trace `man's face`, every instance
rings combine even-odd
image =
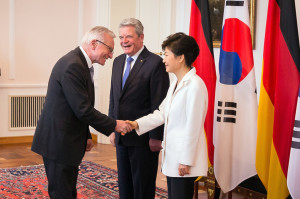
[[[114,42],[113,38],[108,34],[106,33],[104,33],[103,38],[98,40],[94,40],[92,43],[94,46],[94,60],[92,60],[93,63],[97,63],[103,66],[108,58],[112,59],[113,56]]]
[[[141,34],[139,37],[135,31],[135,28],[132,26],[124,26],[119,29],[119,32],[120,44],[122,48],[124,53],[130,56],[132,56],[138,52],[143,46],[144,34]]]

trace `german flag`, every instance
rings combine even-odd
[[[198,44],[200,49],[200,53],[193,65],[196,69],[198,75],[202,78],[206,85],[208,92],[208,108],[207,115],[205,121],[204,127],[206,135],[208,151],[209,162],[209,166],[213,164],[214,155],[213,136],[214,102],[215,96],[216,78],[216,74],[212,43],[211,30],[208,0],[192,0],[191,5],[190,28],[189,32],[190,36],[194,37]]]
[[[299,86],[300,77],[297,68],[300,68],[300,53],[294,0],[269,0],[265,37],[263,61],[263,66],[258,115],[258,133],[257,140],[256,163],[257,172],[268,193],[268,198],[274,198],[278,199],[287,197],[289,193],[287,187],[287,176],[295,115]]]

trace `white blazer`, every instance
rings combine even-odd
[[[208,96],[207,89],[204,82],[196,73],[195,68],[192,68],[183,78],[174,92],[177,81],[177,79],[174,80],[169,89],[166,97],[158,109],[152,113],[137,120],[139,127],[137,131],[138,135],[143,134],[154,128],[164,124],[164,135],[162,155],[162,173],[170,177],[180,177],[178,171],[179,164],[187,165],[191,166],[190,174],[182,177],[206,176],[208,167],[208,159],[206,137],[204,131],[204,123],[207,111],[208,101]]]

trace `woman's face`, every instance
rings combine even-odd
[[[165,64],[166,70],[167,72],[176,73],[179,69],[180,67],[179,56],[176,56],[167,46],[165,49],[163,63]]]

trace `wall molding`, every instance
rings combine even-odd
[[[139,19],[140,19],[140,0],[136,0],[136,18]]]
[[[110,87],[108,87],[106,83],[107,82],[108,82],[110,86],[110,81],[107,81],[107,78],[109,78],[107,74],[107,68],[99,65],[95,67],[94,83],[95,81],[95,108],[99,110],[101,112],[105,114],[106,112],[102,110],[108,110],[108,103],[107,99],[109,99],[109,93]],[[96,16],[95,25],[99,26],[103,26],[108,28],[111,29],[111,22],[110,18],[111,12],[111,0],[97,0],[96,3]],[[90,130],[96,134],[98,134],[96,138],[98,143],[106,144],[110,143],[109,138],[103,135],[98,133],[96,130],[91,127],[90,126]],[[111,63],[108,59],[105,65],[106,67]],[[101,79],[101,83],[100,80],[98,80]]]
[[[83,12],[84,7],[84,3],[83,0],[78,0],[78,45],[82,44],[81,43],[81,40],[83,36],[83,18],[84,10]]]
[[[9,79],[15,79],[15,0],[10,0],[9,3]]]
[[[16,88],[16,89],[20,88],[24,89],[22,88],[47,88],[48,86],[48,84],[2,84],[1,83],[0,88],[6,89],[5,88],[13,89],[11,88]],[[95,82],[95,86],[94,84],[95,89],[98,89],[99,87],[98,83]]]
[[[111,2],[110,0],[97,0],[96,5],[97,3],[96,10],[96,22],[97,24],[95,25],[100,25],[106,27],[110,29],[110,24]]]
[[[22,88],[47,88],[48,85],[46,84],[2,84],[1,83],[0,88],[10,88],[8,89],[16,88],[16,89],[20,88],[24,89]]]

